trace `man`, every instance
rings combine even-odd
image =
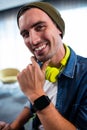
[[[23,71],[19,73],[18,77],[18,81],[20,85],[21,89],[28,98],[30,102],[30,104],[26,106],[22,112],[18,117],[13,123],[11,123],[10,127],[6,128],[6,124],[5,126],[4,124],[2,130],[9,130],[7,129],[19,130],[21,126],[25,124],[32,115],[34,112],[33,123],[33,129],[38,130],[74,130],[86,130],[87,128],[87,66],[86,68],[87,63],[87,59],[77,55],[75,53],[72,49],[64,44],[63,45],[62,39],[64,35],[65,29],[65,24],[59,12],[53,7],[49,4],[44,2],[34,2],[29,4],[22,7],[19,11],[17,17],[17,21],[20,32],[24,40],[25,44],[34,55],[35,56],[31,58],[32,64],[29,64]]]

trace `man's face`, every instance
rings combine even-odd
[[[60,30],[57,28],[51,19],[46,13],[41,10],[37,8],[33,8],[29,10],[27,10],[21,17],[20,15],[19,21],[19,25],[20,33],[22,36],[26,45],[29,49],[39,61],[45,61],[53,57],[58,51],[59,46],[61,38],[60,34],[61,34]]]

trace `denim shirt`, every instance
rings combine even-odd
[[[70,121],[71,122],[80,130],[87,130],[87,58],[84,58],[75,54],[75,53],[70,47],[71,52],[70,57],[67,64],[65,68],[58,78],[58,89],[57,96],[56,107],[63,117]]]

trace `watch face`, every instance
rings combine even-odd
[[[51,102],[48,96],[42,95],[42,96],[35,100],[34,103],[33,108],[35,111],[39,111],[47,107],[50,103]]]

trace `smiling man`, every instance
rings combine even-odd
[[[25,124],[28,120],[34,114],[33,120],[32,123],[32,130],[86,130],[87,128],[87,66],[87,59],[75,54],[74,50],[69,47],[62,42],[62,39],[64,35],[65,29],[65,24],[60,14],[53,6],[48,3],[44,2],[34,2],[23,6],[19,11],[17,17],[17,21],[21,36],[22,36],[25,44],[32,53],[33,53],[34,57],[31,58],[32,64],[29,64],[24,70],[20,72],[17,78],[21,89],[27,97],[29,101],[26,105],[24,109],[14,122],[13,121],[9,127],[9,129],[16,130],[19,130],[21,126]]]

